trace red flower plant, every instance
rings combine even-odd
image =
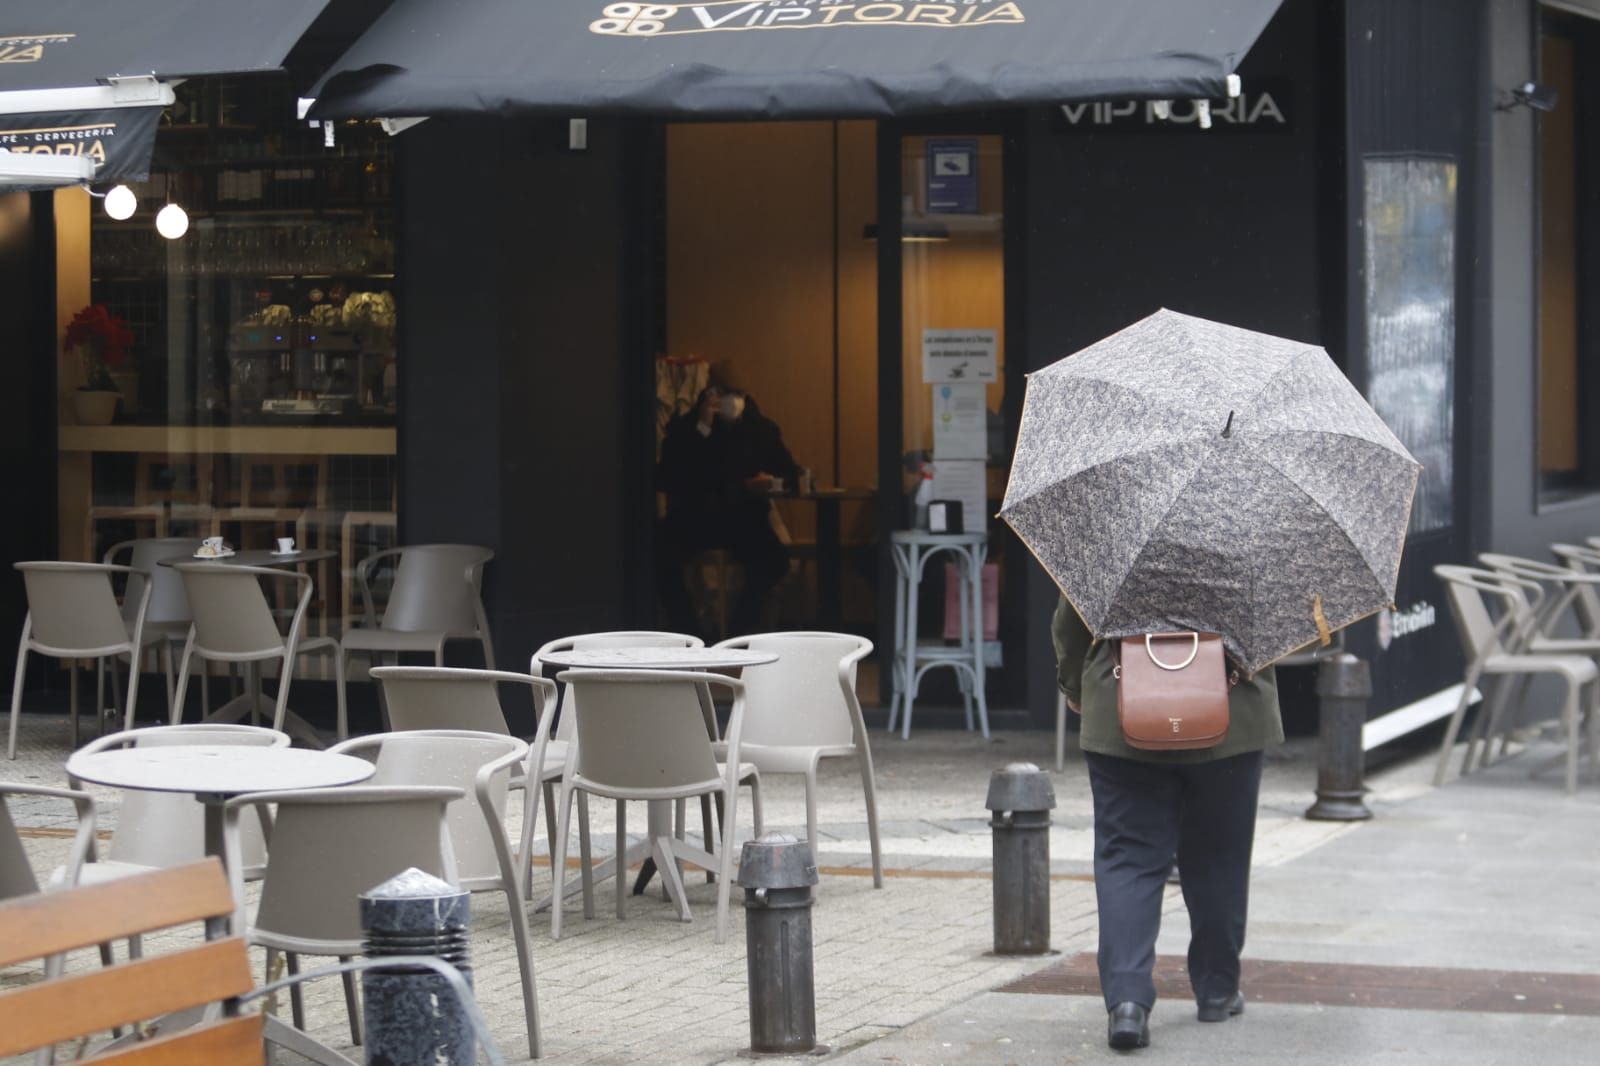
[[[124,366],[135,337],[125,320],[100,303],[82,309],[74,315],[65,332],[63,340],[65,348],[77,348],[81,351],[86,374],[86,388],[112,390],[115,386],[110,375],[110,369]]]

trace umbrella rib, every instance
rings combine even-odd
[[[1305,345],[1291,356],[1286,357],[1282,365],[1263,380],[1252,400],[1258,400],[1261,394],[1274,384],[1279,378],[1293,369],[1303,360],[1318,354],[1326,355],[1325,350],[1313,345]]]
[[[1073,369],[1070,373],[1062,373],[1064,378],[1106,386],[1136,398],[1140,401],[1158,407],[1163,411],[1176,416],[1185,423],[1194,422],[1197,432],[1206,432],[1206,427],[1197,416],[1188,411],[1171,405],[1164,401],[1153,399],[1145,393],[1133,388],[1113,378],[1105,377],[1094,371]]]
[[[1049,489],[1066,481],[1107,466],[1133,458],[1148,455],[1163,449],[1185,447],[1190,443],[1183,441],[1167,441],[1124,452],[1098,462],[1090,464],[1058,477],[1036,490],[1025,495],[1015,501],[1003,503],[1001,514]],[[1188,481],[1178,488],[1175,498],[1187,487]],[[1189,481],[1198,470],[1203,463],[1196,466],[1196,471],[1191,473]]]
[[[1271,439],[1315,434],[1316,435],[1336,437],[1370,445],[1420,465],[1404,448],[1403,443],[1399,452],[1387,444],[1362,436],[1342,430],[1292,427],[1279,429],[1262,430],[1252,427],[1249,432],[1250,436],[1257,439]]]

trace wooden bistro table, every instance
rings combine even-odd
[[[778,661],[774,652],[710,647],[626,647],[564,650],[548,654],[540,664],[564,669],[713,671],[761,666]],[[620,860],[610,859],[596,868],[594,877],[601,879],[613,872],[622,878],[633,861],[643,861],[633,892],[641,895],[660,864],[675,861],[673,823],[673,800],[647,802],[647,840],[631,846]],[[714,710],[709,692],[702,690],[699,696],[709,736],[717,737]],[[671,877],[662,878],[668,897],[687,921],[687,900],[678,897]]]
[[[158,565],[167,566],[183,563],[203,563],[218,566],[294,567],[336,558],[338,553],[329,549],[308,549],[284,553],[263,549],[236,551],[228,556],[206,558],[182,554],[159,560]],[[273,709],[259,692],[260,673],[258,663],[248,661],[245,665],[245,692],[207,715],[202,721],[214,723],[238,722],[247,717],[254,718],[264,706],[270,719]],[[291,709],[286,709],[284,729],[297,739],[314,747],[324,746],[314,728]],[[209,674],[201,673],[202,683],[209,678]]]
[[[233,891],[235,909],[230,930],[221,930],[221,935],[243,935],[246,928],[241,872],[230,869],[223,834],[224,805],[232,798],[249,793],[278,790],[335,787],[366,781],[376,770],[374,763],[350,756],[292,748],[267,748],[215,745],[128,747],[71,755],[64,768],[71,779],[123,790],[192,793],[204,807],[204,849],[221,862]],[[264,1038],[322,1064],[351,1061],[269,1014],[265,1020]],[[176,1028],[199,1021],[202,1015],[167,1018],[167,1027]]]

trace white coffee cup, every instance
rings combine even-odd
[[[219,552],[223,550],[224,538],[220,536],[212,536],[204,539],[203,544],[204,548],[213,553]]]
[[[288,554],[294,552],[294,539],[291,537],[281,537],[276,539],[277,551],[278,554]]]

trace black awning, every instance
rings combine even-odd
[[[5,0],[0,7],[0,92],[92,86],[114,77],[156,76],[165,79],[199,75],[276,69],[328,0]]]
[[[412,116],[473,112],[626,113],[747,117],[879,116],[1096,98],[1211,98],[1225,95],[1226,80],[1278,7],[1281,0],[944,0],[940,2],[850,2],[846,0],[712,0],[696,4],[625,0],[396,0],[309,94],[320,98],[312,114],[325,117]]]

